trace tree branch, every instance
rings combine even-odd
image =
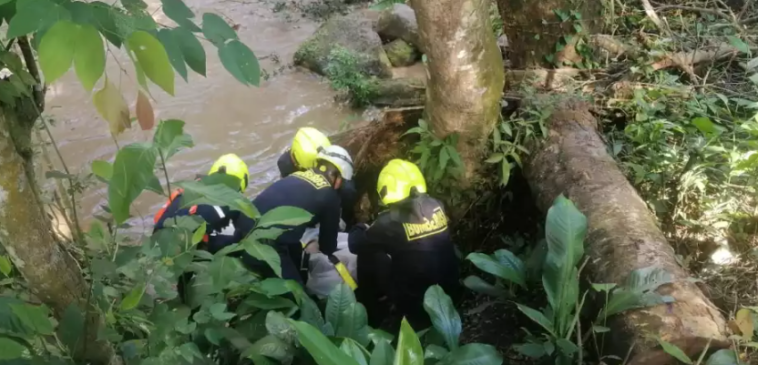
[[[26,65],[27,69],[31,75],[39,83],[33,89],[34,102],[40,110],[44,110],[44,87],[42,83],[39,69],[28,39],[26,36],[17,37],[18,41],[17,41]]]

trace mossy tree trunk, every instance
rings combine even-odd
[[[14,265],[23,276],[33,294],[52,309],[58,318],[72,304],[88,311],[86,337],[81,340],[82,346],[77,358],[96,364],[109,364],[113,357],[113,350],[107,342],[96,340],[100,321],[96,311],[88,306],[87,300],[88,286],[76,261],[53,236],[51,224],[40,200],[34,176],[31,142],[31,130],[34,124],[36,113],[23,111],[31,108],[30,101],[17,101],[19,109],[5,105],[0,105],[0,203],[0,242],[10,256]]]
[[[578,54],[575,45],[582,35],[591,34],[599,30],[602,26],[602,1],[552,0],[497,0],[498,8],[503,21],[504,34],[508,37],[508,54],[513,69],[524,69],[559,66],[580,62],[583,58]]]
[[[463,188],[468,185],[482,162],[482,154],[487,145],[486,141],[499,117],[501,95],[504,82],[503,60],[493,33],[489,16],[490,0],[411,0],[411,6],[415,10],[422,45],[427,57],[428,80],[426,106],[427,121],[438,137],[443,138],[453,133],[459,133],[459,143],[457,147],[465,167],[465,175],[461,182]]]
[[[550,119],[548,136],[539,146],[535,146],[525,162],[525,174],[537,204],[545,212],[559,194],[563,194],[572,200],[588,218],[588,233],[586,241],[590,279],[593,283],[623,283],[633,270],[654,266],[666,270],[674,281],[657,289],[658,294],[674,297],[675,302],[630,311],[611,317],[609,324],[612,329],[608,336],[612,354],[624,358],[632,348],[627,364],[640,365],[660,365],[673,363],[673,359],[662,350],[654,335],[678,346],[692,358],[696,358],[705,348],[718,349],[729,345],[725,333],[725,320],[719,311],[691,280],[688,274],[677,262],[674,251],[661,232],[653,215],[619,169],[613,158],[607,153],[606,145],[597,131],[597,122],[584,103],[569,101],[557,108]]]

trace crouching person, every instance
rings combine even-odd
[[[402,317],[406,317],[414,329],[422,329],[430,326],[430,320],[422,305],[427,288],[439,284],[451,297],[457,298],[459,290],[459,264],[448,228],[447,218],[440,202],[426,194],[427,189],[424,178],[417,166],[405,160],[396,159],[389,162],[380,173],[377,186],[381,202],[389,208],[381,214],[371,226],[357,225],[350,231],[349,240],[350,251],[358,255],[358,281],[360,285],[355,295],[366,306],[371,326],[377,326],[385,316],[388,308],[393,308],[393,313],[389,316],[390,323],[384,322],[385,328],[396,329]]]

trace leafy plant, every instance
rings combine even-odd
[[[326,75],[331,81],[332,87],[336,90],[346,90],[354,107],[362,107],[370,104],[377,90],[376,81],[370,76],[365,74],[359,67],[360,60],[356,54],[345,48],[338,46],[331,51],[328,57],[328,62],[325,71]]]
[[[417,126],[408,130],[404,135],[415,134],[419,136],[419,140],[416,145],[410,152],[414,155],[418,156],[416,163],[419,167],[426,178],[430,191],[434,193],[438,196],[449,196],[453,194],[452,201],[456,200],[455,194],[460,194],[453,187],[454,179],[460,176],[463,168],[463,164],[460,156],[456,148],[458,141],[458,135],[455,133],[449,135],[443,139],[438,138],[433,132],[425,120],[420,119]]]
[[[501,249],[490,255],[479,253],[472,253],[468,255],[466,259],[470,261],[479,269],[496,277],[496,281],[494,286],[478,276],[472,275],[464,279],[464,285],[471,290],[484,294],[505,298],[511,296],[512,292],[512,283],[526,289],[526,271],[525,266],[521,260],[511,252],[505,249]]]

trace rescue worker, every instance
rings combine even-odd
[[[295,280],[302,284],[307,280],[307,276],[303,277],[300,271],[303,250],[301,239],[306,229],[319,224],[319,250],[326,255],[330,255],[336,251],[340,219],[340,207],[341,199],[338,191],[344,182],[352,178],[353,172],[352,160],[348,152],[341,147],[332,145],[322,148],[318,154],[313,168],[295,172],[271,185],[257,196],[252,202],[262,215],[278,207],[289,206],[304,209],[313,215],[311,221],[296,227],[281,227],[289,229],[277,238],[272,244],[280,255],[283,278]],[[249,268],[264,276],[274,276],[273,270],[265,263],[244,254],[243,261]],[[255,226],[255,221],[243,215],[239,215],[239,219],[235,223],[238,232],[235,241],[241,241]]]
[[[430,326],[430,320],[423,307],[423,301],[426,290],[433,285],[440,285],[452,298],[457,298],[459,289],[459,264],[448,228],[448,221],[440,202],[426,194],[427,188],[423,175],[415,164],[401,159],[393,159],[379,173],[377,188],[381,201],[388,209],[381,213],[372,225],[358,224],[350,232],[348,240],[350,251],[358,255],[358,281],[360,285],[356,293],[357,298],[366,306],[372,327],[380,326],[382,318],[386,317],[388,308],[393,308],[389,329],[396,329],[402,317],[407,318],[413,328],[421,329]]]
[[[303,127],[298,130],[293,139],[291,147],[286,150],[280,157],[277,162],[281,177],[284,178],[297,171],[303,171],[314,167],[320,150],[332,145],[328,137],[316,129],[311,127]],[[354,210],[355,198],[357,194],[355,187],[351,179],[345,179],[340,187],[339,191],[342,203],[342,217],[348,226],[354,224]]]

